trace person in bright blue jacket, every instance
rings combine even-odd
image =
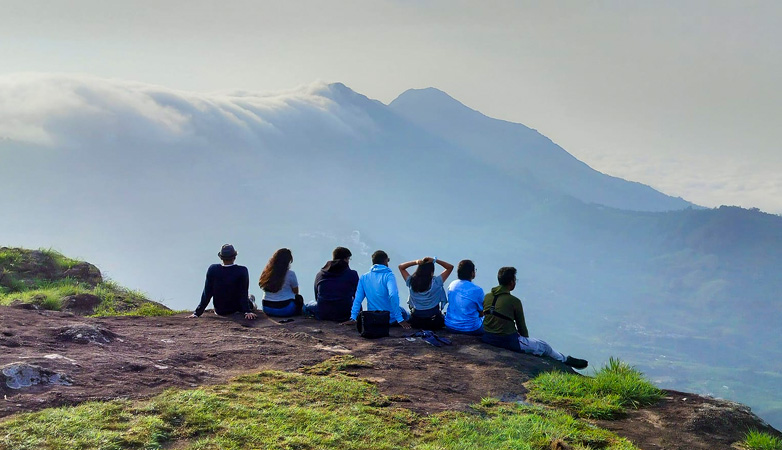
[[[390,324],[398,324],[406,329],[410,329],[410,325],[407,321],[408,313],[399,306],[399,294],[396,279],[388,265],[390,260],[386,252],[379,250],[372,254],[373,265],[369,272],[361,275],[353,301],[350,320],[342,324],[350,324],[355,323],[361,310],[363,300],[367,298],[367,310],[374,311],[381,310],[390,312]]]

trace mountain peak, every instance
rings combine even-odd
[[[428,96],[429,97],[440,97],[445,98],[456,101],[455,99],[445,92],[441,90],[434,87],[427,87],[418,89],[412,88],[405,91],[397,97],[395,101],[401,98],[413,96],[418,97]]]
[[[460,111],[480,114],[479,112],[470,108],[457,100],[442,90],[432,87],[418,89],[409,89],[401,94],[388,105],[392,108],[397,108],[406,109],[412,107],[419,107],[423,106],[430,108],[441,110]]]
[[[327,83],[319,82],[312,85],[309,93],[327,98],[341,105],[348,105],[350,104],[365,108],[372,111],[376,111],[380,107],[386,106],[380,102],[355,91],[343,83],[337,82]]]
[[[334,99],[341,97],[351,98],[352,97],[366,97],[358,93],[350,88],[342,82],[333,82],[331,83],[317,82],[310,85],[311,92],[315,94]]]

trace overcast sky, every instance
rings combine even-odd
[[[782,125],[782,1],[584,1],[561,2],[420,0],[382,1],[124,1],[0,1],[0,75],[22,72],[73,72],[153,83],[177,89],[203,92],[242,89],[260,91],[287,89],[318,80],[344,83],[356,91],[387,103],[408,88],[436,87],[485,114],[535,128],[599,171],[653,185],[662,191],[707,206],[740,205],[782,214]]]

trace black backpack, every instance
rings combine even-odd
[[[389,336],[390,319],[390,315],[389,311],[361,311],[358,316],[357,321],[357,327],[358,331],[362,337],[371,339]]]

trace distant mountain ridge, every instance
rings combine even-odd
[[[695,205],[680,198],[675,198],[661,193],[648,186],[600,173],[574,157],[542,134],[521,124],[494,119],[469,108],[438,89],[427,88],[423,89],[409,89],[388,105],[391,109],[425,129],[497,168],[505,176],[531,176],[543,184],[588,203],[594,203],[621,209],[641,211],[663,211],[683,209]]]

